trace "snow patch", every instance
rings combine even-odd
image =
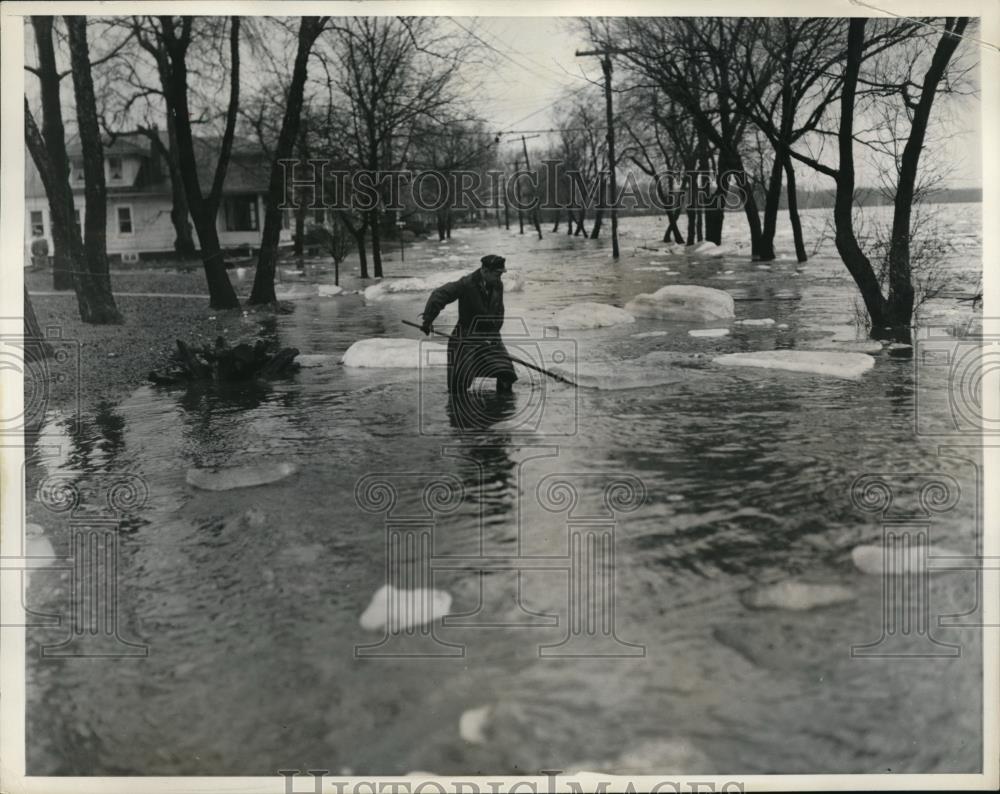
[[[637,317],[646,317],[671,320],[700,322],[716,320],[732,320],[735,315],[733,298],[730,294],[722,290],[692,285],[668,285],[652,293],[642,293],[626,304],[625,310]]]
[[[295,473],[299,468],[294,464],[287,461],[275,464],[264,464],[239,467],[229,467],[213,469],[189,469],[186,476],[187,483],[196,488],[213,491],[222,491],[263,485],[279,481]]]
[[[660,331],[654,331],[631,334],[632,338],[646,338],[667,336],[671,332],[662,330]]]
[[[317,284],[317,290],[319,297],[333,297],[342,294],[344,291],[343,287],[338,285],[322,284]]]
[[[816,374],[849,379],[856,379],[874,366],[875,361],[870,355],[858,353],[825,351],[775,350],[744,353],[734,353],[717,356],[713,362],[725,366],[755,367]]]
[[[755,319],[744,319],[735,321],[736,325],[752,327],[765,327],[775,325],[775,320],[770,318],[757,318]]]
[[[427,355],[440,353],[442,357],[447,355],[447,349],[444,345],[406,338],[371,338],[357,341],[351,345],[342,357],[341,362],[344,366],[358,368],[418,368],[421,363],[421,352]]]
[[[432,622],[450,613],[452,595],[444,591],[428,589],[405,590],[396,588],[391,585],[384,585],[374,595],[371,602],[360,617],[360,624],[363,629],[370,631],[376,631],[388,625],[391,632],[402,631]]]

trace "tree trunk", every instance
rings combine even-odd
[[[603,214],[604,210],[603,207],[599,206],[596,211],[594,220],[589,237],[589,239],[599,239],[599,236],[603,220]]]
[[[342,220],[345,226],[354,239],[358,253],[360,266],[359,277],[363,279],[368,279],[369,275],[366,248],[366,234],[368,222],[366,217],[361,226],[355,227],[345,212],[342,216]]]
[[[249,300],[250,305],[276,303],[274,280],[282,222],[282,203],[285,191],[284,169],[278,164],[280,160],[289,159],[294,151],[302,111],[308,61],[312,47],[325,24],[325,19],[317,17],[301,17],[298,37],[298,46],[278,141],[272,161],[264,226],[253,287]]]
[[[186,261],[197,258],[198,251],[194,240],[187,197],[184,188],[177,143],[176,126],[172,115],[167,113],[168,144],[166,152],[166,159],[170,177],[172,198],[171,219],[175,231],[174,250],[179,259]]]
[[[112,295],[107,252],[106,230],[107,195],[104,170],[104,157],[90,65],[85,16],[66,16],[76,108],[83,159],[85,182],[85,227],[84,250],[87,265],[79,275],[81,288],[85,293],[89,316],[81,316],[84,322],[96,324],[117,324],[123,322]]]
[[[673,242],[679,244],[684,244],[684,238],[681,234],[677,222],[681,214],[681,210],[677,209],[672,211],[667,211],[667,224],[662,241],[666,243]]]
[[[763,226],[760,236],[759,260],[764,261],[772,261],[775,257],[774,242],[781,195],[783,163],[782,158],[775,153],[765,198],[764,217]]]
[[[783,158],[783,166],[785,171],[787,186],[787,201],[789,218],[792,227],[796,258],[799,263],[805,263],[808,258],[805,247],[797,204],[797,193],[795,179],[794,166],[790,155],[785,154]]]
[[[379,211],[377,208],[369,212],[369,224],[371,232],[371,244],[373,260],[373,274],[375,278],[379,278],[383,277],[380,242],[380,226]]]
[[[45,142],[34,120],[25,97],[24,101],[25,139],[29,152],[42,179],[52,212],[51,222],[52,228],[61,227],[65,232],[65,237],[67,256],[72,266],[73,286],[81,319],[91,316],[87,293],[83,288],[79,276],[83,274],[85,268],[83,247],[79,230],[75,225],[73,200],[66,175],[58,171],[49,158]]]
[[[864,47],[866,18],[852,18],[849,23],[847,53],[840,104],[841,117],[838,134],[839,164],[834,208],[835,242],[842,260],[859,288],[870,319],[872,336],[882,336],[885,323],[885,306],[878,280],[870,262],[858,244],[853,228],[852,209],[855,180],[853,156],[853,120],[856,90]]]
[[[73,272],[79,265],[73,260],[71,236],[80,234],[75,228],[72,209],[72,193],[69,185],[70,165],[66,151],[65,136],[60,99],[60,76],[57,68],[52,37],[54,16],[32,16],[31,21],[35,35],[38,58],[38,75],[40,82],[42,110],[42,138],[48,161],[53,171],[52,177],[60,187],[55,193],[46,192],[49,204],[50,227],[53,244],[53,290],[68,290],[74,288]],[[67,227],[55,219],[64,215],[56,209],[54,205],[69,200],[71,207],[69,217],[73,227]]]
[[[914,198],[920,153],[923,147],[930,114],[937,89],[948,63],[959,43],[967,23],[967,18],[946,21],[946,32],[939,40],[923,83],[920,98],[914,111],[910,132],[901,157],[898,181],[894,202],[894,212],[891,241],[888,254],[889,282],[885,322],[893,328],[897,337],[909,342],[909,334],[901,331],[910,327],[914,308],[914,293],[910,262],[910,245],[912,206]]]

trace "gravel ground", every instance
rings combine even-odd
[[[191,294],[191,298],[154,298],[117,296],[116,302],[124,317],[124,325],[96,326],[80,322],[75,296],[72,291],[50,296],[32,295],[32,303],[43,331],[60,333],[63,340],[55,344],[71,354],[68,363],[50,360],[45,366],[50,408],[74,409],[78,394],[83,411],[88,411],[99,402],[119,400],[147,381],[148,372],[167,366],[178,338],[196,345],[209,343],[221,335],[231,342],[254,337],[258,326],[255,315],[245,317],[241,310],[220,311],[209,308],[204,280],[200,270],[189,274],[165,271],[113,273],[114,291],[163,292]],[[29,291],[52,291],[50,274],[25,272],[25,278]],[[242,299],[250,284],[237,286]]]

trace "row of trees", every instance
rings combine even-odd
[[[577,97],[561,109],[562,159],[598,173],[630,164],[648,175],[670,171],[686,173],[684,189],[712,189],[716,198],[707,209],[687,208],[687,235],[677,225],[681,210],[669,213],[663,241],[691,244],[702,238],[721,245],[726,212],[726,172],[745,199],[742,203],[755,260],[774,260],[777,220],[784,187],[797,258],[802,263],[808,258],[796,201],[796,167],[803,166],[835,181],[836,195],[832,218],[837,251],[858,287],[875,335],[908,338],[914,307],[913,249],[918,231],[913,224],[914,201],[940,171],[921,169],[921,157],[931,140],[931,111],[939,95],[973,93],[968,76],[977,63],[973,46],[956,55],[973,21],[961,17],[941,19],[717,18],[585,19],[581,24],[595,47],[615,53],[618,69],[616,124],[626,143],[616,163],[608,164],[598,109],[603,104],[597,90]],[[892,226],[885,239],[865,245],[858,234],[854,200],[859,146],[877,152],[882,185],[894,203]]]

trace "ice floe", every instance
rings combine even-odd
[[[446,346],[421,340],[402,338],[368,338],[353,343],[343,355],[341,362],[345,367],[362,368],[418,368],[421,364],[421,355],[446,355]]]
[[[714,358],[714,363],[725,366],[754,367],[816,374],[851,379],[856,379],[874,366],[875,361],[870,355],[859,353],[810,350],[772,350],[743,353],[733,353],[721,355]]]
[[[387,296],[399,293],[427,292],[461,278],[469,272],[469,270],[452,270],[433,273],[418,277],[413,277],[386,279],[376,284],[368,286],[363,292],[364,298],[369,301],[381,300]]]
[[[631,323],[635,323],[635,317],[626,310],[611,305],[592,302],[575,303],[560,310],[556,316],[555,323],[561,330],[584,330]]]
[[[625,310],[637,317],[699,322],[715,320],[731,320],[735,316],[733,299],[730,294],[722,290],[692,285],[668,285],[652,293],[642,293],[626,304]]]
[[[413,627],[428,624],[449,614],[453,597],[446,591],[427,589],[406,590],[397,588],[391,585],[384,585],[374,595],[370,603],[360,617],[360,624],[363,629],[371,631],[379,630],[387,625],[392,632],[404,631]]]
[[[736,320],[734,324],[749,327],[766,327],[775,325],[775,320],[770,318],[754,318],[752,319],[746,319]]]
[[[735,246],[725,244],[721,245],[717,245],[709,241],[705,241],[687,249],[690,254],[701,257],[721,257],[737,253]]]
[[[891,575],[900,575],[919,572],[922,566],[921,560],[928,558],[951,557],[965,557],[962,553],[942,547],[923,544],[914,544],[904,548],[901,554],[890,549],[890,555],[884,566],[884,549],[882,545],[871,544],[856,546],[851,553],[852,561],[858,570],[866,574],[881,575],[885,573]],[[930,566],[929,571],[934,572],[935,568]]]
[[[713,328],[709,329],[697,329],[689,330],[688,334],[693,337],[706,337],[710,338],[719,337],[724,337],[729,335],[729,329],[725,328]]]
[[[744,593],[742,600],[747,607],[754,609],[780,609],[800,611],[809,610],[844,603],[854,600],[855,594],[851,589],[839,585],[827,584],[815,584],[793,581],[786,581],[752,589]]]
[[[459,722],[459,734],[467,743],[480,744],[486,743],[485,728],[492,709],[491,705],[487,705],[465,711],[461,716]]]
[[[203,490],[220,491],[257,486],[276,482],[294,474],[297,470],[297,466],[289,462],[234,467],[226,467],[214,469],[189,469],[186,476],[186,481],[190,485]]]
[[[317,284],[317,290],[319,297],[333,297],[342,294],[344,291],[343,287],[338,285],[324,284]]]
[[[655,331],[637,333],[630,336],[633,338],[643,338],[660,337],[669,335],[672,332],[663,330]]]

